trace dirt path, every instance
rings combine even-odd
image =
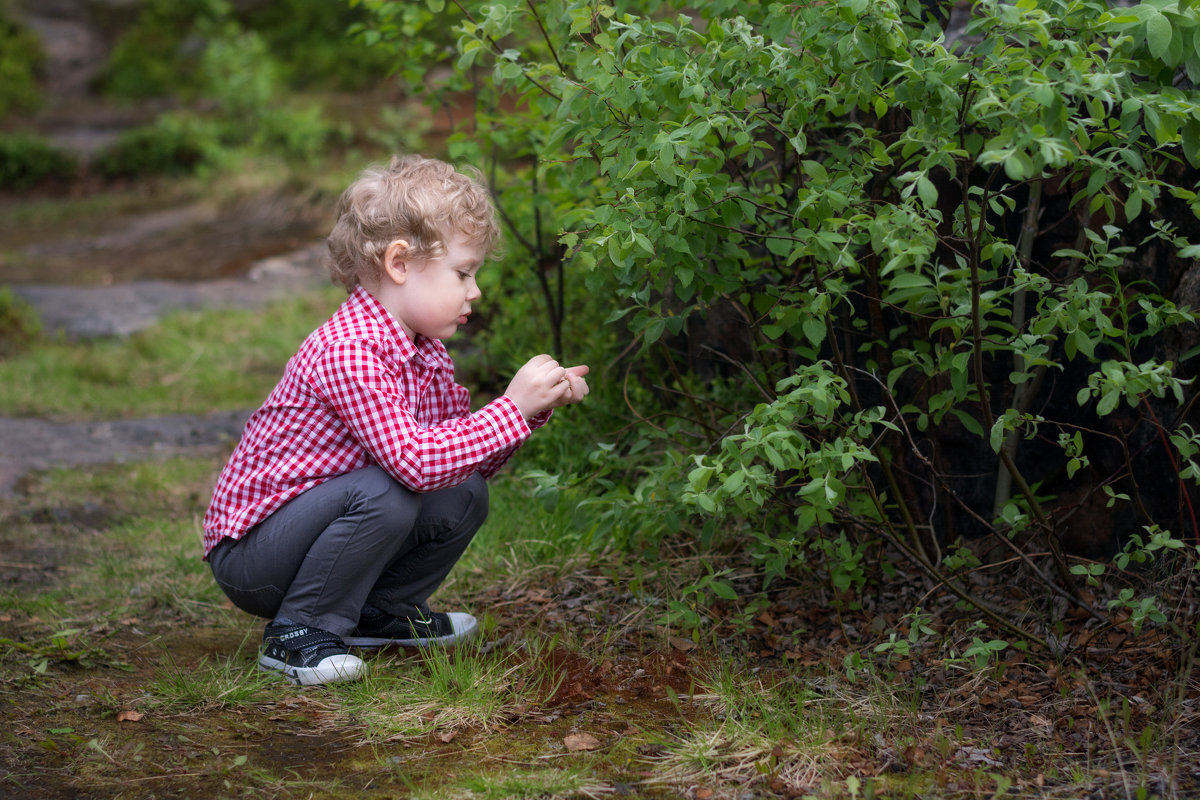
[[[22,478],[32,472],[58,467],[76,467],[182,454],[200,449],[228,445],[240,436],[241,428],[249,414],[249,410],[217,413],[206,416],[177,415],[143,419],[81,423],[59,423],[42,420],[0,417],[0,497],[11,496],[19,487]]]
[[[324,243],[318,243],[296,251],[257,261],[244,276],[203,281],[142,280],[93,286],[35,284],[11,286],[13,293],[33,304],[47,332],[61,333],[73,339],[107,336],[126,336],[151,326],[166,313],[176,310],[211,308],[257,308],[271,301],[327,285],[328,279],[321,264]]]
[[[103,286],[24,285],[11,287],[14,293],[33,304],[47,329],[74,338],[127,335],[151,326],[164,314],[179,309],[235,307],[253,308],[295,292],[328,285],[320,260],[323,244],[257,262],[244,277],[198,282],[141,281]],[[58,467],[74,467],[166,456],[231,444],[239,435],[250,409],[202,416],[178,415],[129,420],[74,423],[61,423],[37,419],[0,417],[0,498],[17,492],[22,478],[31,472]]]

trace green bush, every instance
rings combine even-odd
[[[186,115],[163,115],[152,124],[127,131],[94,159],[92,166],[96,173],[105,178],[124,178],[161,175],[174,176],[193,174],[203,168],[218,164],[223,154],[220,123]]]
[[[73,155],[51,144],[38,135],[30,133],[0,134],[0,189],[12,191],[26,191],[44,181],[70,179],[75,175],[79,165]]]
[[[37,72],[45,59],[40,44],[35,34],[12,18],[7,2],[0,2],[0,120],[13,113],[35,108],[41,99],[37,84]]]
[[[262,117],[257,135],[258,148],[267,153],[304,163],[315,163],[332,147],[346,144],[350,139],[348,126],[328,119],[324,111],[317,105],[293,109],[284,108],[271,110]]]
[[[112,96],[130,99],[205,96],[209,69],[204,63],[207,48],[220,39],[229,44],[248,44],[249,50],[222,49],[223,54],[245,67],[248,59],[260,59],[249,65],[252,75],[260,75],[265,56],[279,83],[293,88],[361,89],[376,83],[388,73],[388,55],[365,47],[345,34],[363,19],[364,11],[342,2],[312,2],[308,0],[282,0],[278,2],[232,4],[224,0],[141,0],[134,23],[122,32],[107,63],[100,85]],[[239,35],[249,35],[258,41],[238,42]]]
[[[1199,537],[1196,490],[1178,474],[1194,449],[1192,391],[1196,352],[1180,345],[1196,318],[1164,295],[1200,253],[1185,232],[1196,228],[1200,129],[1200,15],[1192,5],[1156,0],[1121,10],[1090,0],[976,2],[966,44],[950,45],[918,0],[839,0],[822,4],[711,1],[696,14],[656,0],[427,3],[363,0],[380,22],[366,37],[392,47],[406,71],[428,48],[408,41],[455,24],[459,37],[452,90],[470,89],[477,99],[469,130],[451,143],[451,155],[490,166],[513,235],[535,259],[547,325],[560,330],[573,297],[583,296],[624,326],[631,346],[619,357],[639,418],[617,453],[655,444],[657,462],[606,486],[621,513],[671,520],[652,529],[693,531],[703,549],[723,530],[760,562],[766,582],[802,569],[826,574],[837,591],[857,590],[885,551],[1014,635],[1042,641],[973,596],[967,577],[985,565],[963,542],[983,535],[1050,597],[1076,598],[1076,564],[1064,550],[1074,531],[1050,510],[1057,493],[1065,509],[1107,505],[1114,540],[1094,547],[1111,555],[1139,525]],[[558,230],[558,251],[543,240]]]
[[[222,115],[248,132],[253,131],[265,113],[277,103],[281,86],[278,66],[270,54],[263,38],[253,31],[243,31],[231,25],[220,35],[208,41],[201,60],[205,96],[215,101]]]
[[[287,92],[326,66],[338,63],[340,72],[331,81],[359,86],[381,77],[383,53],[367,50],[346,35],[346,28],[361,14],[337,3],[230,4],[224,0],[188,0],[182,3],[141,0],[135,23],[121,35],[102,82],[109,94],[125,98],[170,97],[198,108],[212,121],[206,124],[178,115],[128,135],[103,157],[97,168],[102,175],[181,174],[210,162],[221,148],[309,161],[320,158],[329,147],[345,143],[350,137],[346,124],[328,120],[320,106],[297,107]]]
[[[273,56],[280,65],[287,85],[297,88],[330,88],[346,90],[362,89],[376,84],[389,73],[391,58],[383,51],[366,47],[346,35],[352,26],[362,23],[366,17],[364,11],[344,2],[311,2],[307,0],[278,0],[251,6],[244,11],[243,24],[249,29],[259,32],[266,41]]]
[[[201,48],[190,46],[197,36],[205,37],[218,30],[231,13],[229,4],[223,0],[141,0],[134,24],[122,32],[112,51],[100,80],[101,88],[112,97],[136,100],[159,97],[190,97],[203,87],[200,66]]]

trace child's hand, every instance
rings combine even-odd
[[[549,355],[542,354],[533,358],[520,368],[509,384],[505,394],[511,398],[526,419],[550,409],[581,401],[590,392],[584,377],[590,370],[586,365],[564,367]]]

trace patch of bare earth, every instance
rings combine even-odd
[[[560,579],[517,582],[484,581],[450,599],[496,620],[484,648],[515,653],[511,705],[485,723],[436,728],[420,735],[372,740],[330,689],[272,685],[240,700],[231,693],[251,682],[262,624],[220,602],[204,607],[130,586],[126,609],[91,608],[75,600],[86,564],[133,509],[114,506],[102,495],[62,503],[30,493],[0,503],[0,580],[8,597],[58,597],[69,619],[17,605],[0,610],[0,676],[7,725],[0,734],[0,797],[178,797],[383,798],[414,796],[451,783],[465,771],[492,770],[496,775],[547,762],[591,770],[595,796],[719,798],[789,798],[830,791],[828,781],[921,786],[920,796],[975,797],[1000,774],[1021,797],[1134,797],[1141,785],[1151,797],[1188,797],[1200,789],[1200,697],[1191,648],[1158,628],[1135,632],[1128,620],[1065,615],[1059,633],[1067,648],[1060,658],[1011,651],[985,668],[973,667],[961,656],[971,640],[970,615],[926,594],[928,587],[897,582],[856,608],[811,577],[761,593],[749,572],[733,580],[744,597],[760,600],[752,619],[727,600],[700,606],[713,622],[696,639],[655,625],[660,608],[632,594],[620,565],[585,567]],[[715,676],[723,667],[825,721],[815,743],[783,737],[752,747],[724,738],[722,723],[738,723],[745,711],[719,695]],[[916,636],[911,652],[873,655],[873,643],[887,640],[884,625],[906,634],[905,612],[919,604],[927,605],[927,624],[942,637]],[[215,673],[231,680],[182,707],[166,704],[162,681]],[[671,745],[695,730],[712,738],[706,769],[695,774],[671,755]],[[423,670],[420,656],[385,652],[369,656],[382,671]],[[684,581],[697,563],[665,556],[650,581]],[[179,493],[179,514],[197,514],[204,504],[198,488]],[[851,682],[845,672],[856,654],[873,665]],[[1006,590],[1006,580],[978,586],[996,601]],[[521,649],[531,635],[554,646]]]

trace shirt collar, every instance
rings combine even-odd
[[[410,338],[396,319],[375,297],[360,284],[356,286],[351,295],[351,299],[359,306],[368,317],[382,325],[397,345],[401,362],[406,362],[416,357],[431,368],[452,370],[452,362],[444,346],[440,341],[422,336],[418,336],[415,342]]]

